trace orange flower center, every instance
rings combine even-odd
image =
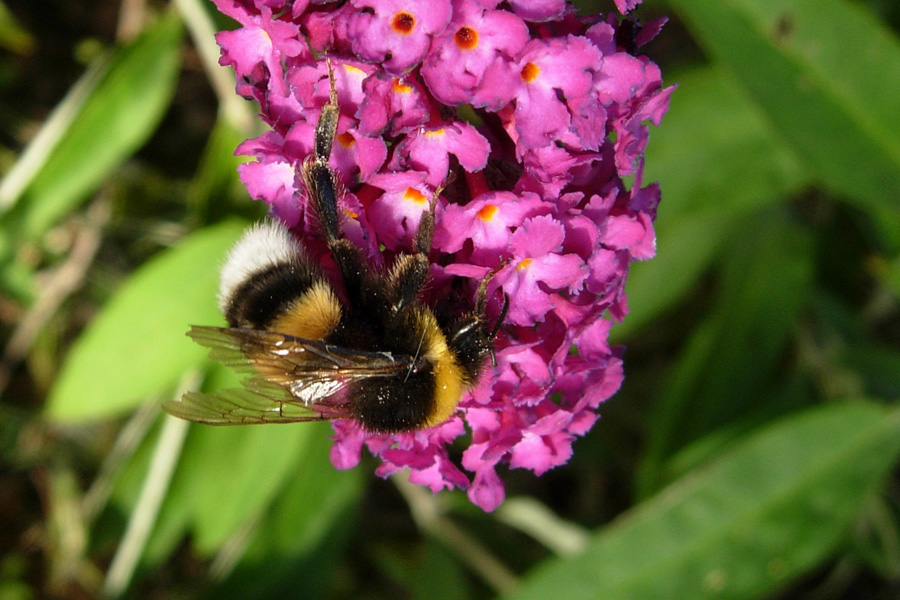
[[[532,62],[528,62],[524,67],[521,72],[521,77],[525,82],[529,83],[535,79],[540,73],[540,69],[537,65]]]
[[[394,92],[399,93],[409,93],[412,89],[411,85],[405,84],[400,78],[395,78],[393,82],[393,86],[392,87]]]
[[[399,12],[394,17],[392,23],[392,28],[398,33],[405,35],[411,33],[415,25],[415,18],[410,14],[406,12]]]
[[[470,50],[476,47],[478,43],[478,35],[477,31],[468,26],[464,26],[457,30],[454,36],[457,46],[461,49],[466,50]]]
[[[353,146],[356,142],[355,138],[348,132],[344,132],[336,136],[337,141],[345,148],[349,148]]]
[[[404,192],[403,197],[407,200],[419,204],[423,204],[428,200],[422,193],[415,189],[410,187]]]
[[[486,205],[476,213],[478,217],[482,220],[486,222],[492,220],[499,210],[497,206],[488,204]]]

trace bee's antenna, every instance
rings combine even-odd
[[[406,382],[411,374],[419,358],[424,341],[425,335],[425,331],[423,330],[418,347],[414,356],[412,363],[411,363],[406,376],[403,381]]]
[[[493,329],[489,335],[489,339],[491,343],[489,346],[489,352],[490,354],[492,367],[497,367],[496,355],[494,350],[493,341],[498,333],[505,319],[509,305],[509,295],[504,292],[504,304]]]

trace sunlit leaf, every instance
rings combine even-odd
[[[122,162],[144,144],[159,123],[172,98],[180,66],[182,27],[177,17],[169,15],[147,28],[135,41],[117,51],[105,67],[102,75],[68,125],[12,211],[3,216],[6,227],[15,227],[15,234],[32,238],[39,235],[88,197]]]
[[[355,511],[366,478],[372,475],[361,468],[344,471],[335,470],[329,459],[330,441],[330,425],[322,423],[307,423],[288,427],[305,429],[308,442],[294,468],[284,476],[282,485],[273,499],[270,508],[264,512],[246,553],[235,567],[230,577],[217,588],[212,596],[217,599],[240,599],[250,597],[289,597],[320,598],[333,587],[333,579],[344,546],[357,527]]]
[[[638,600],[679,598],[704,599],[746,599],[768,596],[820,563],[844,536],[867,495],[888,470],[900,448],[900,412],[890,412],[869,403],[850,403],[811,410],[785,419],[752,435],[708,468],[687,477],[625,515],[620,520],[599,532],[584,553],[572,559],[548,561],[528,576],[509,600],[523,600],[552,598]]]
[[[111,299],[74,345],[49,395],[47,414],[51,419],[69,422],[108,417],[122,413],[152,394],[158,394],[172,387],[186,370],[203,362],[208,352],[185,336],[189,323],[218,324],[223,320],[216,307],[219,267],[226,252],[238,237],[244,226],[241,222],[232,221],[195,232],[176,247],[162,253],[135,273]]]

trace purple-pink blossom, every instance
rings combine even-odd
[[[615,0],[621,15],[581,16],[564,0],[513,1],[481,0],[351,0],[341,3],[276,0],[214,0],[219,9],[239,22],[237,30],[218,33],[222,64],[234,68],[239,95],[257,102],[268,132],[239,146],[236,153],[254,158],[240,167],[241,179],[254,199],[261,200],[305,242],[311,255],[330,265],[297,170],[312,152],[315,126],[330,89],[326,55],[334,67],[340,114],[330,162],[345,190],[339,200],[343,234],[380,268],[389,267],[400,253],[411,251],[418,224],[438,189],[431,274],[424,301],[455,299],[460,311],[473,310],[478,282],[489,276],[487,318],[497,320],[506,296],[510,308],[495,340],[496,366],[490,365],[447,422],[425,430],[389,435],[368,433],[352,420],[333,421],[332,463],[343,470],[359,464],[364,449],[381,460],[376,474],[384,477],[406,469],[412,482],[433,490],[464,488],[472,502],[490,512],[504,500],[503,470],[517,467],[540,475],[569,461],[575,440],[588,432],[598,418],[597,408],[619,388],[623,379],[622,349],[607,344],[609,328],[628,313],[624,287],[630,262],[655,255],[654,221],[661,191],[643,182],[643,159],[650,124],[659,125],[673,89],[663,87],[659,67],[635,50],[658,33],[662,20],[640,29],[628,14],[641,0]]]

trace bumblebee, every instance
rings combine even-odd
[[[337,202],[342,188],[328,161],[337,128],[339,112],[333,71],[329,61],[330,98],[320,114],[315,131],[314,151],[299,171],[326,245],[340,273],[344,295],[340,296],[323,271],[284,225],[274,219],[250,228],[230,252],[221,273],[220,306],[229,327],[192,326],[187,335],[210,350],[210,358],[247,375],[240,387],[212,393],[191,392],[162,406],[170,414],[191,421],[216,425],[279,423],[351,418],[372,433],[395,433],[417,430],[440,424],[452,416],[464,392],[477,382],[489,354],[493,360],[493,342],[508,307],[508,297],[493,330],[485,322],[488,276],[477,287],[474,311],[445,319],[419,299],[429,277],[429,255],[434,229],[434,209],[440,190],[436,191],[418,226],[411,253],[399,255],[391,269],[383,272],[367,262],[358,247],[341,236]]]

